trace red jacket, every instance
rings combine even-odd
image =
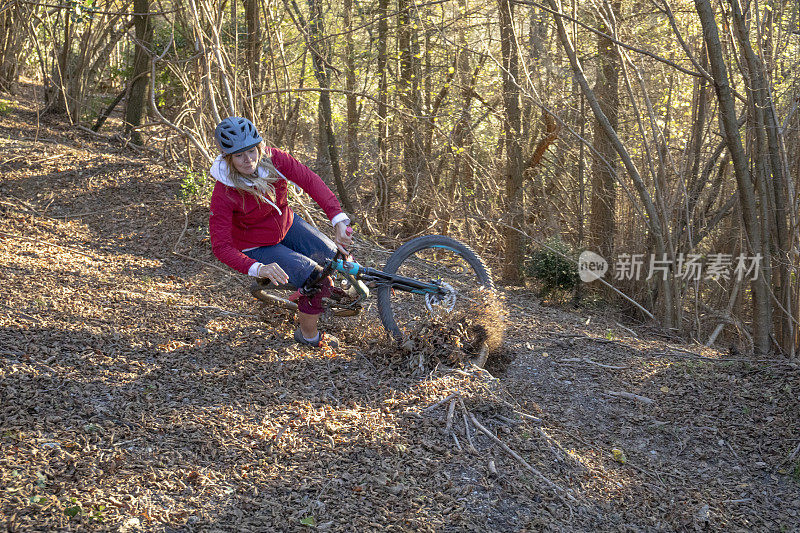
[[[257,199],[252,195],[235,189],[227,175],[227,165],[218,156],[210,172],[217,180],[211,197],[209,227],[213,253],[223,263],[240,272],[246,274],[255,261],[244,254],[242,250],[281,243],[293,221],[293,211],[289,208],[287,198],[288,184],[285,178],[274,183],[276,197],[269,199],[274,205]],[[272,163],[284,177],[301,187],[322,209],[330,220],[343,212],[334,194],[317,174],[283,151],[272,149]]]

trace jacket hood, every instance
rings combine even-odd
[[[210,172],[212,177],[227,186],[234,187],[233,183],[229,176],[229,169],[227,164],[221,155],[218,155],[212,164]],[[268,174],[266,170],[260,166],[258,167],[259,177],[266,177]],[[252,185],[253,184],[244,178],[248,185]]]

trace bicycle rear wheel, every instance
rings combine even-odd
[[[429,321],[432,313],[458,313],[474,309],[477,296],[481,289],[493,291],[494,287],[488,268],[472,249],[457,240],[445,236],[432,235],[415,238],[398,248],[390,257],[383,272],[427,282],[434,282],[447,289],[443,298],[432,298],[423,294],[418,294],[392,289],[386,286],[378,286],[377,295],[379,315],[384,327],[399,342],[416,328]],[[483,345],[474,347],[476,353],[473,362],[481,367],[485,362],[487,348]]]

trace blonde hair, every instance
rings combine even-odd
[[[274,183],[281,179],[271,160],[271,151],[265,148],[264,142],[256,146],[259,152],[259,162],[254,176],[245,176],[238,172],[233,164],[233,154],[227,154],[223,155],[223,159],[227,165],[228,171],[228,175],[235,189],[242,193],[246,193],[252,195],[260,202],[265,202],[272,203],[268,198],[269,195],[275,198],[275,192]],[[266,175],[261,177],[259,169],[263,168],[266,172]]]

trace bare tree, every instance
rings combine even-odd
[[[19,75],[19,60],[25,41],[25,20],[29,17],[32,7],[16,1],[14,1],[0,10],[0,89],[13,94]]]
[[[262,43],[263,35],[260,15],[261,13],[259,0],[244,0],[245,18],[247,27],[245,60],[252,85],[260,88],[262,80],[262,51],[263,45]]]
[[[380,227],[385,229],[389,222],[391,199],[391,189],[389,183],[389,172],[388,155],[389,151],[388,94],[388,56],[387,45],[389,37],[388,32],[388,0],[379,0],[378,9],[378,33],[377,72],[379,77],[378,90],[377,121],[378,161],[377,169],[373,178],[377,201],[377,220]]]
[[[408,230],[412,231],[419,226],[419,213],[413,201],[424,178],[425,168],[420,130],[420,119],[422,115],[422,105],[420,95],[420,45],[414,5],[410,0],[398,0],[397,30],[398,34],[399,66],[398,93],[406,114],[402,121],[403,173],[405,185],[405,208],[410,214],[404,222]]]
[[[125,135],[130,137],[131,141],[137,144],[143,144],[141,133],[136,129],[141,125],[146,107],[146,93],[149,85],[147,78],[150,68],[150,51],[154,32],[149,13],[149,0],[134,0],[136,41],[129,95],[127,102],[125,114]]]
[[[593,159],[592,172],[592,190],[590,228],[590,241],[592,246],[599,251],[600,255],[607,258],[613,257],[616,213],[616,164],[617,156],[610,137],[600,120],[595,117],[594,126],[594,148],[599,157]],[[615,132],[618,128],[618,110],[619,104],[618,83],[620,66],[617,52],[613,42],[604,35],[597,35],[597,73],[594,90],[600,108],[608,119],[608,123]],[[616,1],[612,7],[613,11],[605,13],[604,17],[598,17],[598,29],[605,34],[611,33],[605,22],[615,20],[619,14],[620,2]]]
[[[522,266],[524,250],[524,243],[519,230],[524,219],[523,182],[524,165],[521,141],[521,124],[520,89],[518,84],[519,68],[518,45],[514,28],[514,16],[513,3],[509,0],[498,0],[498,6],[502,61],[501,73],[504,114],[503,130],[506,157],[505,170],[505,198],[507,205],[507,224],[504,229],[505,261],[503,272],[503,282],[510,284],[518,284],[522,282]]]
[[[355,49],[352,18],[353,6],[352,0],[344,0],[343,8],[345,35],[345,49],[344,54],[345,72],[346,108],[347,109],[346,130],[347,161],[346,172],[351,177],[358,171],[360,151],[358,145],[359,113],[356,94],[356,76]]]

